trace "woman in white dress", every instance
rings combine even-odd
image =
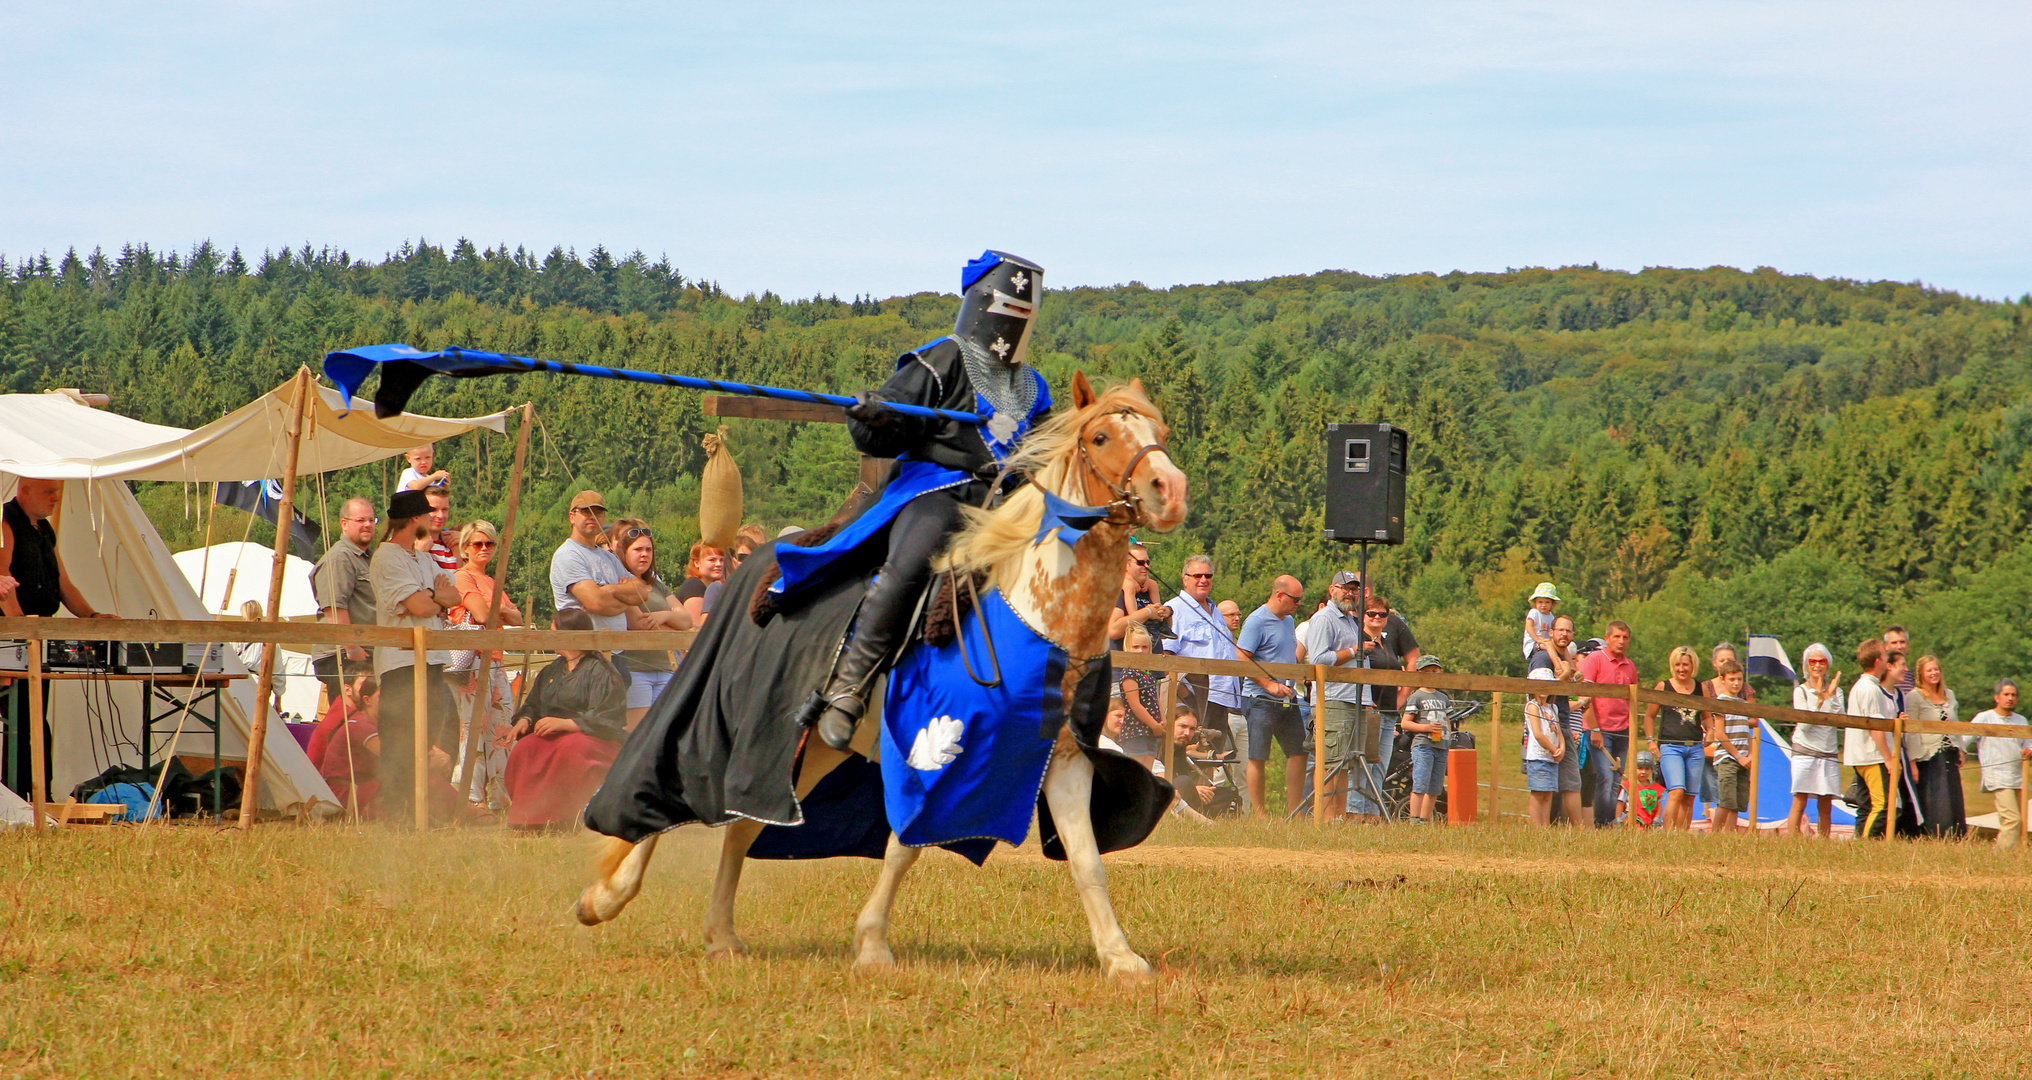
[[[1791,774],[1793,802],[1784,832],[1788,835],[1804,834],[1804,816],[1809,799],[1818,799],[1819,834],[1823,839],[1831,837],[1833,800],[1840,792],[1841,729],[1832,726],[1812,724],[1797,724],[1791,736]],[[1816,642],[1805,650],[1806,681],[1794,686],[1793,708],[1804,711],[1845,714],[1847,700],[1839,684],[1840,674],[1831,672],[1832,654],[1826,645]]]

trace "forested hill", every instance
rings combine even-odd
[[[1629,272],[1574,269],[1372,277],[1344,272],[1155,290],[1136,285],[1051,291],[1033,358],[1059,389],[1075,368],[1103,378],[1142,377],[1173,423],[1173,452],[1193,482],[1194,510],[1186,529],[1157,546],[1156,568],[1171,583],[1189,551],[1210,549],[1221,564],[1219,592],[1255,604],[1275,572],[1296,572],[1315,595],[1348,553],[1319,539],[1322,424],[1386,420],[1412,433],[1411,542],[1376,556],[1380,584],[1435,649],[1473,670],[1516,669],[1517,624],[1531,583],[1554,579],[1588,632],[1613,613],[1633,621],[1647,677],[1671,645],[1776,632],[1794,652],[1822,638],[1841,656],[1887,620],[1911,624],[1916,646],[1941,653],[1970,713],[1996,675],[2032,675],[2024,621],[2032,606],[2032,549],[2023,542],[2032,483],[2032,301],[1997,304],[1912,285],[1712,269]],[[10,262],[0,294],[0,382],[15,391],[62,385],[111,392],[119,412],[194,427],[266,390],[331,347],[397,340],[428,348],[454,345],[840,391],[878,383],[900,352],[949,329],[957,297],[933,292],[889,299],[739,297],[648,258],[477,249],[463,241],[448,250],[422,243],[376,263],[307,248],[248,261],[213,248]],[[524,538],[546,550],[563,536],[563,504],[576,481],[655,521],[667,556],[693,538],[700,436],[712,427],[694,394],[586,381],[506,378],[431,385],[415,406],[442,415],[478,413],[534,397],[542,418]],[[852,482],[854,457],[838,425],[733,424],[753,517],[771,526],[821,519]],[[459,516],[498,516],[509,443],[492,435],[440,448],[459,478]],[[202,527],[178,489],[142,493],[175,548],[200,542]],[[388,471],[326,477],[327,498],[386,490]],[[541,565],[517,559],[516,591],[540,590]],[[949,287],[949,267],[927,267],[926,283]]]

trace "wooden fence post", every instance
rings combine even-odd
[[[42,653],[43,641],[31,637],[26,641],[28,696],[31,754],[31,793],[35,829],[40,830],[45,827],[49,778],[46,766],[47,744],[45,730],[45,711],[43,697],[47,684],[43,678]]]
[[[414,733],[414,778],[415,824],[419,833],[429,831],[428,790],[428,754],[430,743],[430,718],[428,712],[428,670],[425,627],[412,627],[414,658],[412,684],[412,702]]]
[[[1491,777],[1490,782],[1490,824],[1500,824],[1500,763],[1502,695],[1499,691],[1492,694],[1490,750]]]
[[[1635,765],[1638,743],[1636,736],[1638,716],[1640,705],[1638,684],[1632,683],[1629,688],[1630,709],[1624,765],[1625,775],[1625,789],[1627,793],[1626,828],[1637,828],[1640,824],[1636,811],[1638,801]]]
[[[1763,724],[1761,718],[1752,717],[1752,740],[1749,765],[1747,811],[1752,840],[1757,837],[1759,828],[1757,813],[1758,801],[1758,784]]]
[[[2032,796],[2032,762],[2021,758],[2021,786],[2019,790],[2020,813],[2019,834],[2019,847],[2023,850],[2027,841],[2027,828],[2026,815],[2028,807],[2028,796]]]
[[[1160,695],[1160,715],[1156,718],[1160,724],[1157,733],[1163,740],[1163,752],[1162,759],[1166,781],[1171,783],[1176,790],[1180,784],[1176,770],[1176,748],[1174,710],[1177,697],[1178,673],[1166,673],[1163,678]]]
[[[1314,665],[1314,707],[1315,745],[1313,781],[1314,789],[1314,823],[1320,825],[1326,824],[1327,818],[1325,782],[1327,774],[1325,720],[1326,722],[1324,665]]]
[[[1893,717],[1893,737],[1890,741],[1891,757],[1886,766],[1888,780],[1886,794],[1887,812],[1885,840],[1889,841],[1895,838],[1898,815],[1897,809],[1903,778],[1902,748],[1903,728],[1902,719]]]

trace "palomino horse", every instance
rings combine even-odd
[[[998,589],[1018,615],[1068,656],[1062,692],[1067,703],[1090,665],[1106,662],[1109,622],[1131,533],[1139,528],[1165,532],[1183,522],[1187,507],[1185,478],[1171,462],[1163,444],[1167,429],[1137,381],[1096,394],[1081,373],[1072,381],[1072,406],[1030,434],[1011,466],[1033,478],[996,509],[970,512],[970,520],[951,546],[943,564],[961,573],[985,572],[987,589]],[[1150,965],[1131,948],[1112,909],[1090,811],[1095,769],[1065,724],[1051,747],[1042,793],[1063,845],[1104,974],[1112,978],[1146,979]],[[588,927],[615,918],[637,893],[657,840],[653,834],[635,843],[610,837],[602,842],[597,879],[578,899],[574,914]],[[764,826],[745,817],[728,823],[705,921],[705,941],[708,954],[738,954],[744,947],[734,928],[734,901],[746,855]],[[920,853],[891,835],[877,881],[856,922],[854,940],[856,967],[885,967],[895,964],[888,940],[889,916],[899,884]],[[1050,532],[1039,538],[1047,491],[1078,506],[1106,507],[1109,515],[1069,547]],[[849,755],[808,739],[794,790],[801,801]],[[854,747],[865,753],[872,743],[873,723],[862,723]]]

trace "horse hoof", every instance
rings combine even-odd
[[[573,915],[581,925],[589,927],[598,926],[607,919],[599,913],[593,897],[593,889],[589,888],[583,892],[573,906]]]
[[[1118,985],[1128,986],[1149,984],[1154,978],[1154,973],[1148,962],[1138,955],[1131,953],[1126,956],[1110,958],[1103,967],[1107,978]]]
[[[857,956],[853,964],[853,969],[857,971],[886,971],[896,968],[896,961],[892,951],[886,947],[878,948],[863,948]]]
[[[708,959],[721,960],[734,960],[745,956],[745,944],[736,937],[727,939],[708,940],[705,951]]]

